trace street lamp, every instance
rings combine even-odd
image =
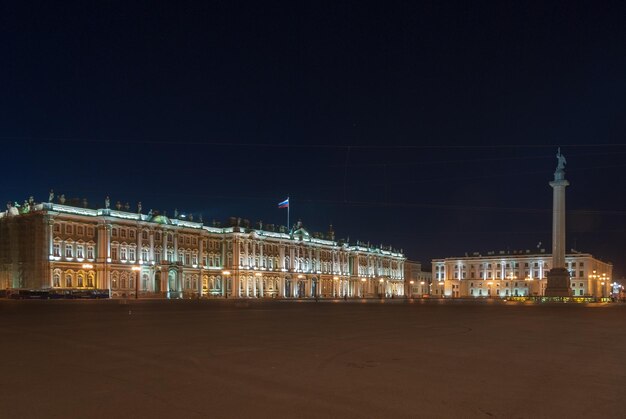
[[[361,287],[361,298],[364,298],[365,296],[365,291],[364,293],[366,279],[367,278],[363,277],[361,279],[362,284]]]
[[[138,299],[139,292],[139,288],[140,274],[137,274],[137,276],[135,279],[135,289],[136,287],[135,294],[135,299]],[[139,266],[134,266],[130,269],[132,269],[132,271],[137,272],[141,271],[141,267]]]
[[[259,286],[255,287],[256,289],[256,297],[259,298],[259,288],[263,289],[262,285],[262,281],[261,276],[262,278],[262,273],[258,272],[257,271],[254,275],[257,279],[259,282],[260,288]],[[261,297],[263,297],[262,294]]]
[[[228,292],[227,287],[228,283],[227,282],[228,278],[231,274],[231,272],[227,270],[223,270],[221,274],[225,277],[223,283],[223,294],[224,298],[227,298]]]

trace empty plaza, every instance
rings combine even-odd
[[[255,301],[195,300],[20,301],[0,300],[1,417],[29,418],[44,417],[378,417],[624,417],[626,333],[622,327],[626,312],[625,304],[530,304],[482,301],[475,302],[396,300]]]

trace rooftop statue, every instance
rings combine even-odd
[[[53,202],[55,195],[53,189],[51,189],[49,193],[49,198],[48,202],[51,203]]]
[[[141,213],[142,211],[142,204],[140,200],[137,205],[138,211],[138,213]]]
[[[565,167],[566,162],[567,163],[565,158],[564,155],[562,155],[560,151],[560,146],[558,149],[557,155],[556,155],[558,163],[556,171],[563,171]]]
[[[105,201],[105,209],[109,209],[110,207],[110,200],[109,196],[106,196]]]

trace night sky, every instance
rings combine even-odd
[[[0,5],[1,26],[0,107],[0,142],[4,156],[0,194],[5,200],[47,200],[48,189],[103,207],[105,197],[150,209],[202,214],[206,223],[235,216],[268,223],[286,223],[286,210],[277,210],[277,203],[290,196],[292,222],[301,219],[309,231],[326,231],[332,222],[338,237],[400,247],[409,258],[427,262],[434,258],[494,250],[551,249],[551,187],[558,145],[567,159],[568,247],[614,262],[616,278],[626,274],[626,183],[626,9],[623,2],[402,2],[286,2],[282,4],[224,2],[12,2]]]

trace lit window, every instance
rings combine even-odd
[[[60,243],[54,243],[53,246],[53,255],[57,257],[60,257],[61,255],[61,248]]]
[[[94,259],[94,247],[92,246],[88,246],[87,249],[87,258],[90,259]]]
[[[129,260],[131,261],[135,261],[136,259],[136,253],[135,248],[130,248],[129,251]]]
[[[66,274],[66,287],[72,287],[72,277],[69,273],[67,276]]]
[[[146,248],[142,249],[142,259],[143,261],[147,261],[148,259],[148,249],[144,249]]]
[[[84,258],[84,246],[82,245],[77,245],[77,246],[76,252],[77,258]]]
[[[127,249],[125,247],[121,247],[123,248],[120,248],[120,260],[127,260]]]
[[[65,247],[65,254],[66,258],[72,258],[73,256],[73,250],[72,245],[68,244],[66,244]]]

